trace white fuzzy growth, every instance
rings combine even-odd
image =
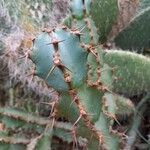
[[[120,50],[116,50],[112,49],[114,50],[104,50],[108,53],[116,53],[120,55],[129,55],[131,57],[136,58],[137,57],[145,60],[146,61],[150,62],[150,58],[147,56],[141,55],[143,54],[137,54],[136,52],[124,51]]]
[[[26,4],[24,0],[23,1],[15,0],[10,1],[8,0],[1,0],[0,5],[0,20],[4,19],[5,27],[0,29],[0,39],[5,43],[6,49],[6,53],[9,53],[1,59],[8,65],[9,73],[8,73],[11,79],[12,80],[16,82],[14,83],[22,82],[25,86],[26,89],[27,87],[31,89],[41,96],[44,95],[50,97],[54,95],[50,92],[53,90],[48,88],[44,81],[36,77],[32,80],[31,79],[32,76],[27,76],[33,72],[34,65],[30,60],[25,58],[19,59],[19,58],[23,57],[26,52],[31,50],[25,47],[22,47],[22,42],[26,39],[33,36],[36,33],[29,32],[24,28],[24,24],[28,19],[28,14],[25,13],[24,10],[31,10],[32,5],[33,1],[29,1],[28,5]],[[52,0],[53,6],[53,10],[51,14],[50,10],[46,15],[50,15],[49,19],[51,20],[48,23],[44,25],[44,24],[43,20],[41,26],[52,26],[56,25],[58,21],[60,21],[62,17],[64,17],[67,10],[68,4],[67,0],[60,1],[56,0]],[[33,20],[35,16],[37,20],[37,21],[41,21],[42,17],[42,13],[43,15],[48,9],[46,5],[45,6],[44,1],[36,0],[36,5],[34,5],[34,11],[37,11],[39,15],[39,19],[38,16],[31,15]],[[14,9],[12,14],[11,12],[10,14],[10,9],[8,8]],[[7,29],[8,33],[7,31],[6,33],[6,27],[10,27]],[[65,7],[67,9],[64,9],[64,5]],[[36,28],[40,28],[42,27],[38,27]],[[63,8],[63,13],[62,11]],[[18,16],[20,15],[21,17]],[[21,20],[24,19],[26,20]]]

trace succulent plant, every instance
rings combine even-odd
[[[16,136],[12,142],[11,137],[8,133],[5,133],[1,136],[3,147],[7,146],[9,149],[13,147],[17,149],[21,145],[21,149],[44,149],[49,150],[52,146],[52,138],[57,137],[63,140],[63,141],[81,143],[81,138],[86,139],[86,149],[93,150],[99,149],[116,150],[120,149],[124,138],[124,133],[114,129],[114,127],[118,121],[117,115],[125,115],[132,114],[137,115],[136,109],[133,103],[128,97],[150,92],[150,81],[149,77],[150,71],[150,60],[148,56],[127,51],[114,49],[106,50],[102,44],[106,41],[110,31],[113,25],[117,19],[117,15],[119,10],[117,0],[108,1],[98,0],[93,1],[89,0],[70,0],[70,15],[64,19],[61,25],[51,29],[46,29],[33,40],[33,47],[29,54],[29,57],[35,65],[34,75],[40,77],[48,86],[53,88],[59,94],[59,100],[55,102],[52,108],[51,118],[50,120],[37,116],[29,114],[13,108],[1,108],[0,111],[2,123],[9,127],[14,125],[15,129],[20,127],[28,129],[33,128],[35,133],[40,133],[40,135],[28,140],[20,138],[19,142]],[[148,16],[149,5],[149,1],[142,1],[137,9],[138,15],[136,15],[126,28],[118,34],[114,41],[118,47],[132,50],[132,48],[141,50],[142,48],[149,49],[150,47],[148,44],[149,38],[149,29],[147,24],[150,23],[150,20]],[[66,122],[60,121],[59,123],[56,118],[64,118]],[[70,132],[70,136],[65,136],[69,132]],[[71,132],[74,137],[71,137]],[[143,102],[144,104],[148,98]],[[18,118],[18,124],[16,122]],[[143,17],[145,17],[144,22]]]
[[[149,32],[150,26],[149,27],[150,15],[149,17],[150,9],[150,1],[148,0],[141,0],[136,12],[136,14],[127,26],[116,36],[115,41],[116,45],[120,47],[125,50],[129,49],[132,51],[137,51],[141,53],[148,50],[150,46],[150,40],[149,42],[150,36]],[[144,33],[143,31],[144,29]]]

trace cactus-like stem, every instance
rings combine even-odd
[[[124,115],[132,114],[134,110],[134,105],[130,100],[118,94],[128,95],[128,97],[140,94],[144,92],[150,92],[150,80],[149,76],[150,72],[150,58],[138,54],[125,51],[109,50],[104,50],[99,44],[99,39],[101,43],[105,42],[113,24],[117,17],[118,7],[117,0],[106,1],[100,0],[70,0],[70,9],[71,13],[65,20],[63,24],[52,29],[43,31],[33,42],[33,48],[30,53],[29,57],[35,65],[34,75],[40,77],[50,87],[57,91],[59,98],[55,108],[55,116],[50,116],[54,119],[49,120],[10,109],[0,109],[0,113],[2,117],[2,122],[8,129],[12,125],[14,129],[21,127],[26,122],[29,124],[36,124],[40,126],[42,130],[37,134],[41,134],[29,141],[25,141],[28,149],[47,149],[51,147],[52,139],[55,135],[64,141],[73,142],[73,138],[70,137],[72,132],[76,143],[79,141],[79,137],[86,138],[87,142],[87,149],[91,150],[100,149],[115,150],[120,149],[120,142],[122,142],[123,134],[113,130],[116,123],[120,124],[116,117],[119,115]],[[149,11],[149,6],[144,5],[149,1],[144,0],[139,7],[137,16],[129,23],[130,28],[128,27],[119,34],[117,42],[122,45],[120,41],[121,37],[132,31],[137,32],[137,24],[140,29],[139,31],[144,39],[141,40],[139,33],[135,40],[138,41],[138,48],[148,48],[149,37],[148,33],[142,33],[143,26],[141,26],[142,17],[146,17],[145,21],[149,21],[149,16],[147,16]],[[64,118],[69,123],[61,123],[54,120],[57,118]],[[7,143],[14,144],[9,136]],[[25,144],[21,140],[17,143],[15,138],[16,144]],[[64,137],[67,132],[71,132],[68,137]],[[8,135],[2,139],[4,143]],[[18,118],[18,125],[14,123]],[[133,40],[129,38],[132,43],[134,39],[132,35]],[[129,41],[126,45],[131,45]],[[147,26],[145,30],[149,31]],[[122,42],[125,42],[124,37]],[[36,127],[35,132],[38,132]],[[61,136],[59,132],[63,133]],[[145,22],[143,24],[145,27]]]
[[[114,69],[113,78],[115,79],[113,83],[113,90],[116,92],[126,94],[130,96],[138,94],[140,94],[143,92],[149,92],[150,86],[150,80],[149,76],[150,72],[150,60],[149,58],[139,54],[128,52],[114,50],[112,51],[107,51],[104,57],[104,61],[110,66],[117,69]]]
[[[137,12],[133,19],[132,19],[127,27],[121,32],[116,36],[115,41],[116,45],[121,48],[125,50],[137,51],[140,53],[144,52],[142,51],[147,51],[150,47],[150,14],[150,2],[147,0],[141,0],[139,8],[138,7]]]
[[[92,18],[95,23],[97,28],[98,28],[98,33],[100,37],[100,41],[103,43],[104,42],[107,40],[107,36],[111,30],[112,26],[115,22],[117,20],[118,8],[118,4],[117,0],[104,0],[106,1],[102,0],[94,0],[93,2],[92,0],[91,14]],[[106,11],[103,10],[108,10]]]

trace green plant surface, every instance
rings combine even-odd
[[[92,1],[90,0],[83,0],[85,1],[81,0],[71,0],[70,5],[71,16],[76,19],[78,20],[82,20],[85,16],[89,16],[90,14],[91,9],[91,5]]]
[[[63,78],[62,71],[58,68],[56,67],[51,73],[51,75],[49,75],[50,70],[54,67],[53,59],[53,55],[55,51],[53,45],[49,43],[52,42],[52,38],[47,33],[43,32],[36,40],[35,38],[33,50],[31,57],[32,61],[37,64],[35,74],[47,81],[47,83],[53,87],[54,89],[62,91],[66,91],[68,90],[68,86],[65,82]],[[45,62],[46,63],[42,63],[43,59]]]
[[[92,4],[91,0],[86,0],[84,1],[80,0],[76,1],[74,0],[72,1],[71,2],[71,8],[70,8],[72,13],[64,19],[63,23],[68,27],[71,29],[72,29],[80,34],[80,39],[82,43],[86,44],[97,45],[99,40],[99,35],[98,37],[97,29],[95,25],[95,23],[91,18],[90,14],[91,8],[91,4]],[[78,12],[79,10],[80,7],[80,13]]]
[[[79,43],[79,39],[77,36],[67,32],[66,31],[61,29],[57,29],[56,31],[52,33],[49,37],[48,33],[44,33],[37,38],[34,42],[34,47],[31,56],[32,61],[36,64],[36,75],[37,75],[47,81],[49,85],[50,85],[55,89],[59,91],[67,91],[68,89],[68,85],[63,78],[62,68],[61,70],[58,65],[59,65],[63,66],[66,71],[70,76],[73,80],[72,85],[76,87],[80,85],[84,82],[86,74],[86,59],[87,55],[86,51],[82,48],[81,47]],[[53,43],[53,40],[57,40],[58,48],[57,50],[55,43]],[[58,63],[60,64],[55,64],[54,59],[61,62]],[[42,63],[42,59],[43,60],[47,61],[46,64]],[[45,49],[49,53],[49,57],[46,52],[45,54]],[[77,64],[76,66],[73,64]]]
[[[117,35],[114,41],[115,41],[116,45],[117,46],[125,50],[136,51],[140,53],[144,51],[145,49],[145,51],[150,48],[150,14],[150,5],[149,1],[142,0],[136,14],[127,27]]]
[[[54,100],[44,102],[40,100],[42,104],[46,105],[46,109],[42,106],[43,112],[47,111],[47,108],[51,110],[44,117],[40,115],[36,105],[29,100],[22,97],[20,101],[14,98],[14,91],[12,86],[9,91],[10,97],[9,107],[4,103],[0,110],[0,126],[3,131],[0,132],[0,149],[33,150],[53,149],[56,140],[72,145],[76,144],[88,150],[119,150],[125,141],[124,139],[124,131],[129,127],[130,123],[124,127],[118,118],[124,116],[132,116],[136,107],[131,101],[131,97],[142,95],[150,92],[150,58],[143,55],[131,52],[113,49],[109,50],[104,49],[105,45],[99,45],[106,42],[109,33],[118,16],[118,0],[105,1],[101,0],[70,0],[70,13],[62,24],[50,29],[46,29],[33,40],[33,47],[29,54],[29,58],[35,66],[33,76],[37,76],[51,88],[55,90]],[[126,40],[135,41],[139,44],[134,50],[148,49],[147,48],[149,38],[148,31],[149,24],[145,27],[146,22],[149,20],[148,11],[149,13],[149,0],[141,1],[136,15],[125,29],[120,33],[116,39],[128,29],[138,32],[138,36],[127,37],[122,43],[127,45],[131,44]],[[29,9],[36,10],[30,12],[34,15],[37,9],[41,9],[44,7],[40,5],[40,1],[36,0],[36,3],[32,2],[27,10],[25,3],[30,1],[24,1],[18,5],[18,9],[12,13],[11,19],[18,22],[13,16],[17,15],[19,19],[23,20],[22,14]],[[42,2],[48,7],[52,4],[45,0]],[[10,8],[9,13],[13,10],[9,7],[15,8],[10,2],[7,8]],[[23,12],[17,11],[24,6]],[[137,120],[138,127],[142,122]],[[136,25],[141,28],[139,31]],[[140,41],[139,38],[145,37]],[[144,114],[145,109],[141,112]],[[43,19],[43,12],[42,18],[37,21]],[[142,17],[146,17],[144,20]],[[21,107],[19,110],[17,107]]]
[[[134,114],[133,113],[135,109],[135,107],[133,103],[130,99],[125,97],[121,95],[115,94],[110,94],[110,93],[108,94],[113,96],[111,96],[113,100],[112,102],[111,100],[111,103],[106,102],[110,105],[108,105],[108,109],[110,109],[110,111],[107,111],[113,113],[115,109],[115,114],[118,115],[122,115],[122,116]],[[115,105],[114,106],[114,107],[111,106]]]
[[[148,0],[139,0],[139,6],[137,10],[137,14],[138,13],[141,11],[143,11],[143,9],[148,8],[150,5],[150,1]]]
[[[84,85],[80,87],[77,92],[78,92],[78,93],[77,97],[78,96],[83,107],[89,116],[91,121],[94,122],[98,120],[101,110],[101,99],[103,95],[103,93],[99,92],[97,89],[91,88],[85,85]]]
[[[94,23],[92,19],[90,17],[86,17],[88,18],[80,20],[73,19],[72,24],[72,26],[70,26],[74,29],[77,29],[79,32],[81,29],[81,33],[80,37],[82,43],[83,42],[85,44],[90,44],[97,45],[98,43],[99,37],[97,33],[97,28],[96,28]]]
[[[75,122],[78,118],[79,116],[79,112],[76,105],[74,105],[74,101],[73,103],[72,99],[68,93],[63,93],[65,94],[60,95],[60,99],[59,103],[57,107],[58,113],[58,114],[56,115],[61,116],[65,118],[70,121],[70,122],[75,123]]]
[[[101,131],[104,136],[103,139],[104,137],[104,147],[108,150],[115,150],[119,149],[119,138],[118,136],[114,134],[114,135],[110,133],[109,128],[109,119],[104,115],[106,114],[101,113],[97,122],[95,123],[96,129]]]
[[[18,137],[20,138],[13,136],[8,136],[7,133],[3,132],[0,132],[0,140],[1,138],[0,145],[0,149],[3,150],[25,150],[26,148],[26,146],[29,142],[29,140],[23,137]]]
[[[73,129],[73,125],[69,123],[58,122],[53,120],[53,119],[50,120],[43,117],[39,117],[33,114],[30,114],[27,112],[16,109],[10,108],[4,108],[0,110],[1,115],[2,115],[0,119],[3,124],[5,127],[6,132],[0,132],[1,143],[0,146],[5,148],[6,147],[8,148],[13,146],[16,148],[21,146],[23,150],[27,146],[28,149],[49,149],[52,141],[52,136],[57,137],[69,143],[73,141],[73,139],[71,133]],[[33,133],[32,134],[29,139],[28,135],[29,133]],[[63,136],[60,134],[63,133]]]
[[[111,30],[112,26],[115,22],[117,18],[118,10],[118,4],[117,0],[110,0],[112,1],[108,0],[94,0],[92,3],[91,11],[91,15],[93,20],[94,21],[96,26],[98,29],[98,33],[100,37],[100,40],[102,43],[106,41],[107,40],[107,36]]]
[[[56,136],[56,137],[61,139],[65,142],[70,143],[73,141],[73,138],[70,132],[71,131],[68,131],[60,129],[54,129],[54,136]]]
[[[17,108],[4,107],[0,109],[0,114],[2,114],[2,115],[10,117],[24,121],[34,123],[38,122],[38,124],[42,125],[46,125],[48,123],[48,119],[47,121],[46,119],[37,117],[27,112],[21,110]],[[11,120],[10,121],[11,123]]]
[[[84,14],[83,9],[84,5],[82,0],[71,0],[70,5],[72,16],[73,16],[78,19],[82,19]]]
[[[148,92],[150,88],[149,75],[149,67],[150,61],[148,57],[143,56],[139,54],[124,51],[120,51],[114,50],[110,51],[104,50],[100,48],[91,48],[95,52],[90,51],[89,54],[80,45],[80,39],[78,35],[72,30],[64,28],[57,28],[49,33],[44,33],[48,39],[46,43],[43,37],[42,36],[43,41],[36,41],[35,46],[37,44],[45,45],[45,49],[43,50],[43,46],[37,48],[39,49],[37,50],[34,45],[34,49],[32,52],[33,59],[31,60],[35,63],[36,69],[38,66],[42,74],[41,76],[37,74],[40,77],[46,77],[46,75],[50,69],[49,64],[54,65],[61,70],[62,77],[65,77],[66,71],[71,77],[69,82],[64,78],[62,78],[63,82],[70,86],[70,90],[63,92],[59,89],[57,89],[60,95],[60,100],[58,104],[57,111],[57,117],[63,117],[69,121],[77,127],[77,134],[87,139],[89,144],[93,140],[94,143],[99,143],[101,148],[111,149],[112,146],[114,149],[118,149],[119,145],[119,136],[116,134],[112,134],[114,130],[110,130],[115,121],[118,122],[116,118],[117,112],[117,99],[125,106],[128,107],[126,103],[120,101],[127,101],[114,93],[128,94],[128,96],[132,96],[144,92]],[[55,64],[54,59],[54,54],[58,54],[60,64]],[[47,62],[42,61],[47,55],[46,50],[52,52],[51,57],[47,57]],[[94,134],[93,139],[88,135]],[[88,144],[89,148],[94,146]],[[51,44],[46,44],[49,40]],[[43,76],[46,69],[47,73]],[[127,112],[123,112],[121,113],[127,114]],[[36,39],[40,39],[41,34],[40,36]],[[51,73],[47,75],[51,76]],[[57,79],[53,82],[57,82]],[[39,67],[40,65],[44,67]],[[59,79],[61,83],[61,79],[59,78]],[[42,68],[45,67],[45,70]],[[34,54],[38,53],[38,55]],[[47,80],[44,81],[48,82]]]
[[[26,150],[26,146],[25,146],[21,144],[5,144],[7,143],[3,144],[5,143],[0,143],[0,149],[3,150]]]
[[[114,70],[113,76],[115,80],[113,83],[113,90],[116,92],[126,94],[131,96],[134,95],[139,94],[143,92],[149,92],[150,88],[150,80],[149,76],[150,72],[150,62],[149,58],[139,54],[128,52],[113,50],[111,51],[107,51],[104,57],[104,62],[106,63],[113,68],[117,68]]]
[[[78,35],[74,34],[74,31],[67,29],[57,28],[49,33],[45,33],[50,41],[50,45],[47,46],[46,42],[36,41],[35,45],[40,43],[41,45],[45,45],[45,49],[43,50],[43,46],[39,47],[37,51],[34,45],[33,53],[34,59],[31,60],[35,63],[36,69],[39,65],[44,66],[39,68],[42,74],[44,74],[46,70],[50,70],[48,63],[54,65],[54,61],[53,58],[55,53],[59,54],[60,65],[62,63],[63,70],[61,73],[63,78],[65,76],[65,72],[70,73],[71,77],[69,82],[71,83],[70,90],[63,92],[59,89],[57,90],[60,95],[60,99],[57,108],[57,117],[63,117],[69,121],[73,124],[77,126],[77,134],[88,139],[90,139],[89,135],[92,134],[95,136],[90,140],[95,140],[99,143],[101,148],[111,149],[112,146],[116,150],[119,146],[119,138],[117,134],[112,134],[110,129],[114,123],[114,120],[118,122],[116,118],[117,112],[117,101],[118,101],[127,108],[128,104],[122,102],[127,100],[122,98],[118,95],[112,92],[127,94],[130,96],[144,92],[148,92],[150,88],[149,79],[149,58],[138,54],[124,51],[119,51],[115,50],[111,51],[105,51],[99,48],[92,49],[95,53],[90,52],[87,57],[87,51],[80,47],[80,41]],[[47,56],[46,49],[53,52],[52,56],[47,58],[47,62],[41,61]],[[67,85],[69,85],[65,78],[62,79]],[[40,77],[43,77],[43,75],[36,74]],[[100,142],[103,138],[103,144]],[[127,112],[123,112],[121,113],[127,114]],[[40,39],[41,35],[40,36],[36,39]],[[56,68],[59,67],[56,63]],[[37,53],[38,51],[38,55],[34,55]],[[45,66],[45,70],[43,69]]]
[[[58,41],[63,41],[63,42],[58,43],[59,47],[58,53],[59,51],[61,61],[65,68],[69,70],[69,72],[71,72],[72,83],[73,87],[77,87],[81,85],[85,81],[85,77],[87,72],[86,61],[87,57],[87,53],[80,45],[80,41],[79,37],[61,29],[56,30],[54,35]],[[77,65],[74,65],[75,64]]]
[[[89,81],[93,83],[96,83],[99,77],[97,73],[98,63],[96,60],[94,55],[93,54],[89,54],[87,59],[88,69],[88,76],[87,74],[88,78],[87,76],[88,80]]]
[[[99,146],[99,141],[97,137],[98,136],[94,134],[93,131],[92,131],[86,127],[84,120],[83,121],[82,116],[79,121],[80,113],[77,107],[74,102],[72,102],[71,98],[69,98],[70,96],[62,94],[60,100],[60,102],[58,106],[59,106],[58,109],[58,116],[60,116],[64,117],[68,120],[74,124],[74,128],[77,130],[75,130],[77,134],[76,136],[81,136],[86,138],[90,140],[89,141],[88,143],[90,143],[92,141],[97,143],[97,146]],[[75,121],[79,120],[78,121],[78,122]],[[88,146],[91,147],[91,145]],[[89,148],[88,148],[89,150],[91,149]],[[76,125],[77,123],[77,126],[75,126]]]
[[[83,137],[85,137],[90,141],[87,143],[95,142],[100,144],[94,145],[96,146],[90,144],[88,145],[88,149],[92,149],[91,147],[96,147],[98,146],[103,147],[99,142],[100,139],[104,139],[104,143],[106,142],[105,139],[106,141],[105,137],[108,137],[108,139],[112,136],[110,132],[107,130],[106,132],[105,130],[109,128],[109,122],[108,120],[106,124],[107,116],[104,115],[102,120],[99,123],[99,117],[101,116],[102,112],[101,108],[102,106],[100,101],[101,101],[102,94],[96,89],[90,88],[86,88],[88,87],[84,86],[78,89],[78,95],[80,102],[80,106],[83,105],[82,106],[86,113],[85,113],[77,123],[78,124],[77,133],[78,134]],[[61,99],[60,103],[59,104],[59,108],[58,110],[60,111],[59,115],[64,117],[73,123],[75,123],[80,116],[79,114],[75,113],[78,109],[79,109],[80,114],[80,107],[79,108],[77,106],[76,111],[74,110],[76,106],[74,101],[74,103],[70,100],[68,98],[70,96],[68,96],[65,98],[63,95],[64,99]],[[113,142],[113,138],[111,140],[112,143],[108,140],[109,146],[111,147]],[[101,128],[103,125],[104,124],[105,125],[105,129]],[[117,146],[117,138],[114,142]],[[92,137],[89,135],[93,134],[93,136]],[[107,147],[107,145],[103,146],[106,147]],[[87,116],[87,117],[84,116],[88,115]],[[93,121],[94,124],[92,124]],[[87,119],[89,118],[90,120]],[[102,136],[101,134],[102,131]],[[92,102],[91,100],[92,98]],[[90,128],[91,125],[91,129]]]
[[[38,141],[37,146],[36,144],[36,149],[39,150],[44,150],[42,149],[50,150],[51,148],[51,134],[50,133],[48,134],[49,133],[45,134],[42,136],[41,137]]]

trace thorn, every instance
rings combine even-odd
[[[49,118],[55,117],[55,110],[54,112],[55,108],[56,102],[40,102],[43,104],[51,106],[51,110],[48,117]]]
[[[32,39],[33,45],[35,41],[35,38]]]
[[[62,40],[58,41],[57,39],[52,39],[52,42],[47,44],[48,45],[53,44],[55,52],[56,51],[57,53],[58,49],[58,44],[65,41],[66,40]]]
[[[50,70],[45,79],[46,81],[50,75],[56,67],[56,65],[54,65]]]
[[[64,66],[66,69],[72,73],[72,71],[68,68],[65,66]]]
[[[81,28],[80,31],[81,32],[85,29],[86,25],[85,24],[82,28],[80,27]]]
[[[79,36],[84,35],[84,34],[77,30],[76,31],[72,31],[71,33],[77,36]]]
[[[49,93],[51,94],[52,93],[57,92],[55,90],[51,90]]]
[[[65,66],[61,63],[58,65],[56,65],[58,68],[62,70],[61,67],[63,67],[67,69],[68,71],[72,73],[72,72],[69,68]]]
[[[90,52],[97,58],[98,57],[96,52],[94,52],[95,48],[91,45],[82,44],[81,47],[85,49],[89,52]]]
[[[55,45],[59,43],[64,42],[66,40],[61,40],[59,41],[55,39],[56,40],[54,40],[50,43],[46,44],[49,45],[54,44]]]
[[[91,49],[90,48],[90,52],[97,58],[98,57],[96,53]]]
[[[65,68],[69,71],[72,72],[70,69],[65,66],[64,65],[61,61],[60,58],[59,52],[57,51],[56,50],[53,56],[53,61],[54,65],[58,67],[59,69],[64,70],[62,69]],[[62,67],[63,67],[63,68],[62,68]]]
[[[117,122],[120,127],[121,125],[121,124],[117,119],[115,115],[111,114],[106,112],[105,114],[109,117],[113,119]]]
[[[83,35],[85,35],[81,32],[85,29],[86,25],[84,25],[80,27],[72,30],[71,33],[72,33],[78,36]]]
[[[48,131],[50,128],[51,132],[52,132],[55,122],[55,117],[54,119],[53,117],[52,122],[51,124],[47,124],[45,128],[44,133],[46,133],[46,135]]]
[[[102,139],[100,137],[99,142],[99,149],[101,149]]]
[[[55,112],[56,108],[55,107],[57,103],[57,101],[52,102],[50,103],[51,107],[51,111],[50,112],[49,117],[54,117],[54,119],[56,115]]]
[[[73,142],[73,149],[75,149],[75,146],[77,150],[78,148],[78,141],[77,140],[75,127],[74,126],[72,130]]]
[[[75,101],[77,97],[76,95],[70,105],[70,108],[71,106]]]
[[[80,115],[73,125],[74,126],[79,122],[82,117],[82,114],[80,114]]]
[[[80,30],[84,28],[85,28],[86,25],[83,25],[77,28],[71,30],[73,31]]]
[[[106,87],[106,91],[110,92],[111,94],[115,94],[115,93],[107,88]]]
[[[120,127],[121,125],[121,123],[117,120],[116,116],[112,116],[113,119],[117,122]]]

